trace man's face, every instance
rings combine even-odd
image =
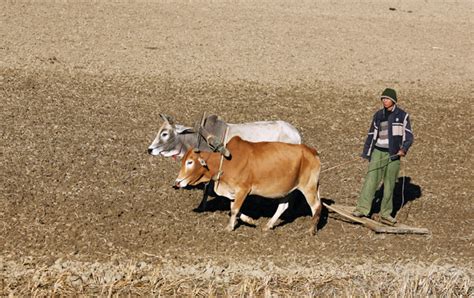
[[[391,110],[393,108],[394,104],[392,100],[388,98],[383,98],[382,101],[384,108],[388,109],[386,110]]]

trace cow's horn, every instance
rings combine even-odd
[[[174,121],[173,117],[165,114],[159,114],[162,119],[167,122],[171,124],[173,124]]]

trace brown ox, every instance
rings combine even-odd
[[[218,195],[231,199],[231,216],[227,230],[231,231],[235,228],[237,215],[247,195],[257,195],[268,198],[282,198],[297,189],[304,195],[312,211],[312,220],[311,233],[315,233],[317,228],[322,206],[320,200],[318,190],[318,183],[321,166],[320,160],[316,150],[305,145],[276,142],[262,142],[254,143],[245,141],[238,137],[233,137],[227,145],[232,155],[229,160],[223,159],[221,170],[222,174],[219,181],[215,183],[214,190]],[[200,152],[190,149],[185,155],[181,162],[181,167],[176,182],[176,186],[181,187],[209,182],[219,171],[221,157],[220,153]],[[266,225],[265,229],[271,229],[280,216],[288,206],[288,204],[280,204],[275,214]]]

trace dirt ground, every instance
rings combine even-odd
[[[342,290],[351,280],[352,290],[337,294],[363,293],[373,279],[367,278],[371,270],[382,279],[392,267],[394,277],[426,269],[428,278],[437,272],[462,276],[463,284],[443,284],[453,292],[440,292],[473,295],[474,233],[472,103],[474,70],[472,4],[468,1],[202,1],[82,1],[74,4],[67,1],[9,1],[0,3],[0,271],[0,294],[38,294],[41,287],[61,293],[61,288],[45,281],[46,275],[58,281],[65,270],[79,278],[66,280],[80,293],[92,269],[102,267],[102,279],[93,282],[108,287],[126,279],[129,266],[151,273],[159,269],[161,278],[174,277],[209,281],[196,286],[202,288],[217,284],[232,285],[235,278],[245,276],[267,281],[267,291],[276,291],[280,285],[310,295],[316,293],[283,278],[304,276],[317,282],[309,286],[329,284]],[[206,213],[193,212],[201,200],[202,190],[176,190],[171,188],[179,167],[175,161],[148,155],[146,151],[161,123],[159,113],[173,114],[179,123],[193,126],[204,111],[215,113],[230,123],[284,119],[299,129],[305,143],[319,149],[325,169],[349,161],[359,156],[372,115],[380,106],[379,95],[386,86],[398,90],[400,106],[410,113],[416,140],[402,166],[395,198],[400,223],[430,229],[430,236],[376,234],[326,213],[317,236],[309,236],[309,208],[301,197],[294,196],[281,224],[269,233],[261,229],[277,206],[273,201],[251,197],[243,208],[258,219],[258,227],[240,225],[232,234],[224,230],[228,220],[229,203],[225,199],[211,198]],[[345,205],[355,205],[363,180],[367,163],[360,160],[322,174],[321,197]],[[165,293],[201,293],[185,288],[178,292]],[[395,293],[387,286],[378,292]],[[264,279],[276,275],[275,284]],[[257,287],[255,293],[268,294]],[[148,278],[148,284],[159,287]]]

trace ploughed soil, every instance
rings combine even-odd
[[[463,1],[448,3],[397,3],[381,2],[353,5],[324,2],[192,2],[187,4],[168,2],[76,4],[6,2],[1,4],[0,75],[0,256],[3,295],[11,292],[29,272],[24,268],[48,268],[63,261],[73,264],[138,261],[147,264],[171,264],[167,274],[201,274],[211,267],[268,274],[276,270],[291,275],[309,268],[334,268],[372,264],[447,264],[468,274],[471,287],[474,227],[472,109],[473,74],[471,5]],[[303,135],[304,143],[319,149],[324,170],[345,163],[321,174],[321,194],[325,201],[355,206],[368,163],[358,158],[373,114],[380,107],[379,94],[387,86],[398,90],[400,106],[410,113],[416,142],[402,163],[394,200],[398,221],[411,226],[429,228],[429,236],[375,234],[362,226],[347,223],[325,209],[316,237],[308,234],[310,209],[298,193],[290,197],[290,206],[275,229],[264,233],[261,228],[277,208],[277,201],[252,197],[247,200],[243,211],[259,220],[256,227],[242,224],[233,232],[226,232],[230,203],[224,198],[210,197],[206,212],[194,212],[202,196],[202,189],[180,190],[172,189],[180,164],[174,160],[147,155],[147,149],[161,124],[160,113],[172,114],[178,123],[194,126],[204,111],[217,114],[230,123],[266,120],[284,120],[293,124]],[[204,267],[203,271],[192,271],[191,266]]]

